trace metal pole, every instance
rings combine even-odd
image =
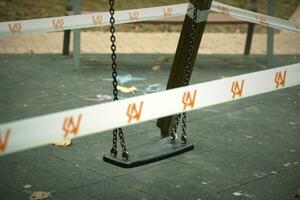
[[[80,29],[76,29],[72,32],[74,33],[73,45],[74,43],[73,47],[74,51],[73,52],[73,60],[75,67],[79,67],[80,65]],[[75,0],[74,5],[74,14],[77,15],[75,14],[80,14],[80,0]]]
[[[183,25],[175,56],[173,62],[166,90],[179,87],[184,86],[185,80],[185,67],[187,64],[188,50],[190,46],[189,42],[191,38],[191,33],[193,20],[188,16],[186,16]],[[195,29],[194,43],[194,47],[192,52],[191,69],[189,78],[191,76],[193,67],[197,57],[198,51],[204,30],[205,29],[206,21],[202,21],[204,22],[197,23]],[[169,136],[169,131],[172,127],[172,123],[175,116],[168,116],[170,117],[161,118],[157,120],[157,125],[161,130],[161,137],[165,137]],[[196,5],[200,11],[208,10],[211,6],[212,0],[200,0]],[[190,3],[194,4],[194,0],[190,0]]]
[[[249,23],[248,25],[248,29],[247,34],[246,43],[244,51],[244,55],[249,55],[250,53],[253,36],[255,23],[254,25],[254,23]],[[257,0],[251,0],[251,11],[257,12]]]
[[[269,27],[267,29],[267,65],[271,66],[273,63],[273,57],[274,39],[274,29]],[[274,16],[275,10],[275,0],[268,0],[268,10],[267,14],[270,16]]]
[[[70,38],[71,31],[69,30],[65,30],[64,33],[63,48],[63,55],[69,55]],[[67,12],[70,11],[74,10],[73,9],[73,0],[67,0],[67,4],[66,9]]]

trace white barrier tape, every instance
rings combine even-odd
[[[211,10],[217,12],[236,18],[250,22],[282,30],[283,30],[300,33],[300,23],[297,23],[285,20],[280,19],[275,17],[264,15],[259,13],[246,10],[238,8],[224,4],[214,1],[212,3]]]
[[[65,16],[49,18],[28,20],[17,21],[5,22],[0,23],[0,36],[18,35],[18,34],[34,32],[48,32],[65,30],[86,28],[104,26],[109,25],[110,14],[107,12],[99,12],[97,13],[89,14],[85,14],[70,16]],[[115,12],[116,24],[119,24],[152,20],[170,17],[179,16],[185,15],[187,8],[188,4],[179,4],[175,5],[157,7],[138,9],[119,11]]]
[[[0,125],[0,155],[3,155],[28,149],[55,142],[65,137],[80,137],[89,135],[95,133],[109,130],[114,128],[126,126],[166,116],[172,115],[176,113],[198,109],[255,95],[293,86],[300,84],[300,63],[282,67],[251,73],[193,85],[165,91],[102,104],[57,113],[3,124]]]
[[[207,21],[208,16],[209,14],[209,10],[197,10],[197,16],[196,23],[200,23],[206,21]],[[186,15],[190,17],[192,20],[193,18],[193,17],[195,6],[191,4],[189,4]]]
[[[110,14],[107,12],[99,12],[101,13],[86,14],[70,16],[65,16],[49,18],[4,22],[0,22],[0,36],[11,36],[25,33],[40,32],[46,32],[76,29],[96,27],[109,25]],[[189,4],[181,4],[166,6],[148,8],[129,10],[119,11],[115,13],[116,23],[117,24],[145,21],[177,16],[185,15]],[[251,22],[260,24],[283,30],[296,32],[300,32],[300,24],[291,22],[276,18],[245,10],[223,4],[213,1],[211,10],[225,14],[237,18]],[[200,12],[199,21],[205,20],[207,16],[207,12]]]

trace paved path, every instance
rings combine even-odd
[[[179,36],[179,33],[159,33],[161,32],[150,33],[120,32],[117,35],[118,53],[162,53],[173,54],[175,53]],[[61,53],[63,40],[63,32],[55,32],[53,33],[37,33],[5,38],[0,38],[0,54],[15,53],[21,54],[26,53]],[[246,38],[246,33],[205,33],[200,48],[199,53],[208,54],[242,54],[243,52]],[[109,53],[110,49],[109,32],[91,31],[82,31],[81,49],[82,53]],[[300,34],[292,33],[281,31],[275,35],[274,54],[300,54]],[[252,49],[252,54],[266,54],[266,34],[261,33],[259,34],[254,34]],[[289,20],[300,22],[300,5]]]

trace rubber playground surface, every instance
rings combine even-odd
[[[28,199],[33,192],[41,191],[52,196],[47,199],[210,199],[261,199],[268,200],[293,199],[300,184],[300,104],[300,86],[289,88],[195,111],[188,113],[187,133],[189,139],[195,146],[194,150],[170,159],[131,169],[124,169],[102,162],[103,155],[109,152],[112,142],[112,132],[108,131],[73,140],[71,145],[66,147],[51,145],[0,157],[0,199]],[[112,96],[110,60],[108,54],[82,55],[80,68],[75,68],[72,63],[72,58],[54,54],[13,55],[3,54],[0,58],[0,94],[1,123],[110,101]],[[127,88],[133,86],[138,89],[132,94],[120,92],[120,99],[164,90],[166,85],[173,58],[171,54],[120,54],[118,58],[119,66],[120,85]],[[239,55],[199,55],[192,75],[191,84],[267,69],[264,56],[260,55],[246,57]],[[124,131],[129,152],[134,155],[134,149],[159,139],[161,131],[155,126],[156,120],[132,126],[125,127]],[[300,61],[299,55],[275,55],[274,67],[296,63]],[[103,118],[108,115],[114,115],[114,113],[103,113]]]

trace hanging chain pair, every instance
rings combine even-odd
[[[196,26],[197,15],[198,9],[196,5],[197,5],[198,0],[195,0],[194,3],[193,17],[191,33],[190,34],[189,48],[188,53],[187,62],[185,74],[185,79],[184,84],[186,87],[189,83],[191,71],[192,63],[192,52],[194,48],[194,43],[195,37],[194,39]],[[177,114],[177,115],[175,119],[174,124],[172,128],[172,130],[170,134],[170,139],[173,143],[175,141],[177,133],[177,130],[180,119],[181,117],[182,122],[182,129],[181,142],[184,144],[186,144],[187,140],[186,131],[186,113],[184,112]],[[182,115],[182,119],[181,116],[181,114]]]
[[[110,18],[110,31],[111,35],[110,37],[111,43],[111,47],[112,55],[111,53],[112,65],[112,70],[113,70],[112,74],[113,82],[112,81],[113,87],[113,91],[114,101],[118,100],[117,77],[117,73],[116,68],[117,70],[116,55],[116,46],[115,41],[116,43],[115,30],[115,25],[114,27],[115,22],[114,13],[115,13],[114,4],[115,4],[114,0],[109,0],[110,10],[109,8]],[[126,149],[125,141],[123,132],[122,128],[117,128],[113,130],[113,145],[111,149],[111,155],[116,157],[118,152],[117,149],[117,138],[119,135],[120,142],[122,149],[122,157],[124,160],[128,160],[129,156],[129,155]]]

